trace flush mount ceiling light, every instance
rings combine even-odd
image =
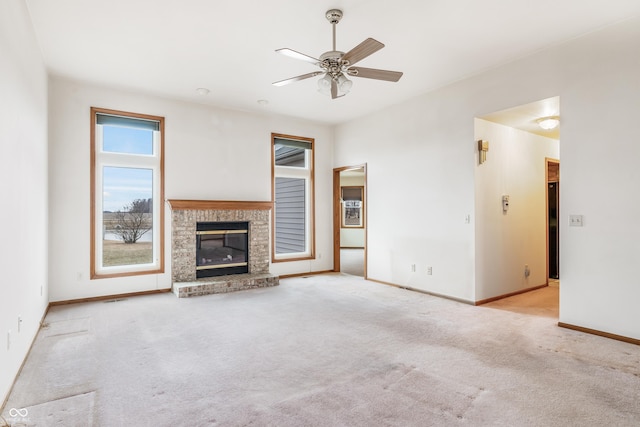
[[[209,94],[210,92],[210,90],[206,88],[197,88],[196,91],[198,94],[204,96]]]
[[[541,128],[545,130],[550,130],[556,128],[559,124],[559,117],[557,116],[546,116],[548,117],[543,117],[539,119],[536,121]]]

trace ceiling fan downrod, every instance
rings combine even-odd
[[[332,50],[336,52],[336,24],[338,24],[343,16],[343,11],[336,9],[332,9],[327,11],[325,15],[327,19],[332,25],[333,41]]]
[[[343,66],[341,59],[344,53],[336,50],[336,25],[339,23],[343,16],[343,12],[338,9],[331,9],[326,12],[325,17],[332,25],[332,50],[324,53],[320,57],[320,65],[323,70],[330,75],[332,79],[337,80],[338,77],[343,74]]]

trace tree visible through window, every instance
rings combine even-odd
[[[313,258],[313,139],[272,134],[273,156],[273,199],[274,203],[273,228],[273,261]]]
[[[163,217],[160,203],[163,199],[162,156],[164,118],[93,108],[92,113],[92,248],[91,271],[92,278],[109,277],[123,275],[157,273],[163,271]]]

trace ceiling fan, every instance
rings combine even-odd
[[[324,53],[317,59],[288,48],[277,49],[275,52],[311,63],[321,68],[320,72],[316,71],[272,83],[276,86],[281,86],[316,76],[323,75],[318,81],[319,91],[324,94],[330,94],[332,99],[343,96],[350,91],[353,82],[346,77],[360,77],[395,82],[399,80],[404,73],[400,72],[360,67],[353,66],[358,62],[383,48],[384,44],[372,38],[368,38],[346,53],[336,50],[336,26],[343,16],[342,10],[332,9],[326,12],[326,18],[332,24],[333,32],[333,50]]]

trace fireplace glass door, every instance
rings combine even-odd
[[[196,278],[236,274],[248,273],[248,239],[248,222],[199,222],[197,224],[196,239]]]

